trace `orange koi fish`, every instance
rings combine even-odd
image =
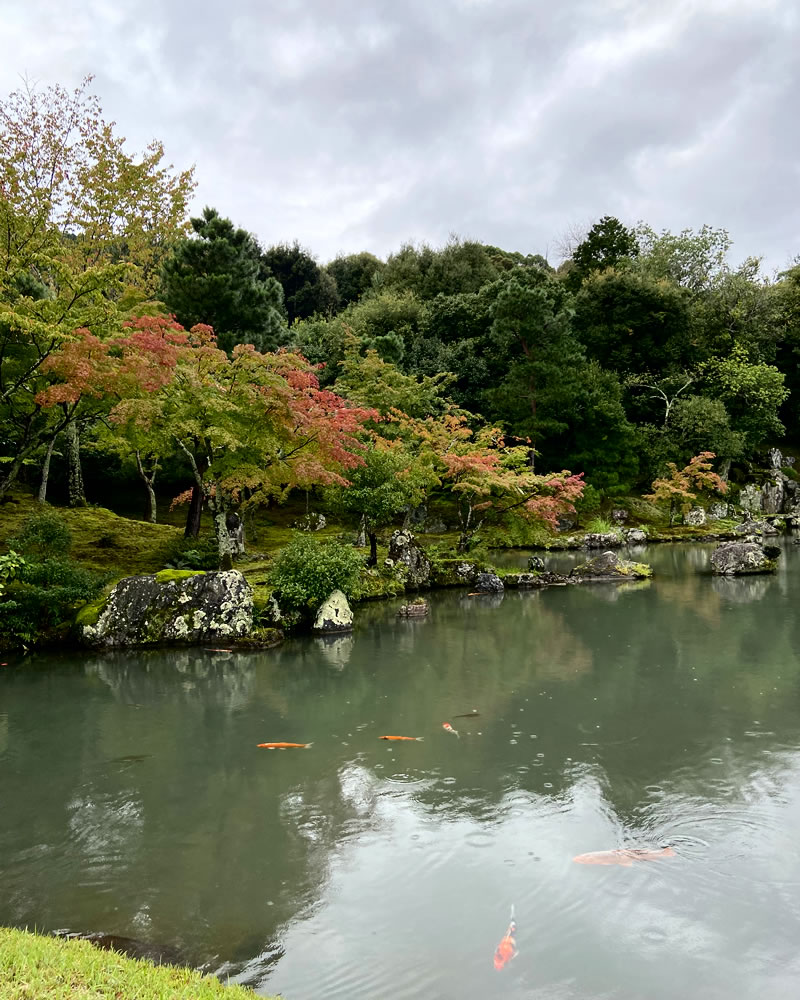
[[[452,727],[450,723],[446,722],[442,724],[444,729],[448,732],[452,733],[460,738],[458,732]]]
[[[502,970],[518,953],[516,945],[516,936],[517,926],[515,920],[514,907],[512,904],[510,922],[505,935],[500,942],[497,947],[494,954],[494,966],[496,970]]]
[[[615,865],[631,866],[634,861],[647,861],[676,856],[674,849],[668,846],[657,850],[641,849],[618,849],[586,853],[573,858],[574,862],[582,864]]]
[[[256,745],[259,748],[276,749],[299,748],[308,748],[312,746],[312,743],[275,742],[274,742],[267,742]]]
[[[385,735],[378,738],[382,740],[401,741],[421,741],[424,739],[420,737],[412,737],[396,735]]]

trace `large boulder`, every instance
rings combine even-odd
[[[253,631],[253,593],[243,575],[239,571],[203,572],[167,570],[158,574],[125,578],[118,583],[104,601],[83,608],[76,621],[80,636],[88,645],[100,648],[135,646],[186,645],[217,643],[245,637]]]
[[[638,579],[644,579],[652,576],[652,569],[646,564],[620,559],[616,552],[606,551],[591,559],[587,563],[574,567],[569,574],[569,578],[578,582],[585,581],[616,581]]]
[[[641,529],[628,529],[624,535],[625,541],[627,545],[643,545],[647,543],[648,537],[646,532]]]
[[[780,549],[773,546],[765,546],[754,540],[747,540],[722,542],[711,556],[712,573],[725,576],[734,575],[764,573],[773,572],[776,568]]]
[[[623,537],[621,533],[615,532],[609,533],[587,533],[584,538],[583,544],[585,548],[594,549],[606,549],[623,546]]]
[[[749,484],[741,488],[738,500],[740,507],[745,511],[751,514],[757,514],[762,512],[762,491],[754,484]]]
[[[721,520],[726,519],[729,515],[729,506],[727,502],[723,501],[714,501],[709,505],[708,512],[708,516],[710,520]]]
[[[763,513],[771,515],[778,514],[782,512],[784,508],[785,495],[784,484],[781,478],[777,477],[773,480],[769,480],[763,484],[762,490],[761,507]]]
[[[503,582],[495,573],[484,571],[478,573],[473,585],[475,590],[484,593],[500,593],[504,591],[504,586]]]
[[[390,538],[388,556],[394,565],[400,567],[405,580],[406,585],[413,588],[428,587],[431,581],[431,564],[423,550],[416,542],[413,534],[409,530],[399,529],[393,532]]]
[[[342,591],[336,589],[323,603],[319,609],[313,625],[314,631],[327,634],[331,633],[350,632],[353,627],[353,614],[346,597]]]
[[[701,507],[694,507],[687,512],[684,517],[684,525],[697,527],[706,525],[706,511]]]

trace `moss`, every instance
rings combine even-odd
[[[285,637],[281,629],[269,627],[259,627],[253,629],[247,636],[236,638],[230,641],[233,648],[242,649],[268,649],[280,644]]]
[[[652,577],[653,573],[652,567],[648,564],[637,562],[622,562],[619,567],[620,571],[626,575],[637,577],[641,577],[648,578]]]
[[[166,583],[185,579],[199,575],[204,575],[204,571],[192,570],[164,569],[155,574],[155,578],[158,583]]]
[[[245,987],[224,985],[216,979],[185,968],[165,965],[157,967],[148,961],[128,958],[117,952],[101,950],[87,941],[59,939],[7,928],[0,928],[0,998],[15,998],[30,997],[39,1000],[60,1000],[67,995],[74,1000],[91,1000],[95,998],[128,997],[138,1000],[162,1000],[167,997],[182,1000],[257,1000],[256,995]]]
[[[96,625],[105,604],[108,595],[104,594],[103,596],[84,605],[78,612],[75,619],[75,624],[80,627]]]

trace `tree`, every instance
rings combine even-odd
[[[484,393],[492,419],[502,419],[516,435],[530,438],[534,449],[547,435],[565,430],[563,403],[574,381],[575,371],[584,361],[584,354],[571,329],[572,309],[571,298],[561,285],[541,272],[534,272],[524,283],[516,277],[506,283],[497,296],[492,311],[493,321],[490,340],[497,359],[502,359],[508,371],[499,386]]]
[[[634,230],[640,249],[636,269],[657,280],[667,280],[696,294],[708,289],[731,271],[726,258],[733,243],[726,230],[703,225],[697,233],[690,229],[682,230],[678,235],[665,230],[658,234],[648,225],[641,223]]]
[[[377,412],[353,406],[334,393],[322,389],[305,359],[288,353],[260,354],[250,345],[236,345],[230,357],[216,346],[211,329],[200,325],[187,333],[153,329],[153,319],[145,316],[136,323],[142,339],[130,338],[141,347],[138,360],[143,364],[142,391],[114,406],[109,419],[122,428],[132,423],[146,431],[156,427],[168,427],[176,445],[191,466],[195,486],[212,512],[222,567],[229,566],[233,555],[226,522],[229,512],[246,497],[250,507],[274,497],[285,497],[291,489],[323,485],[346,485],[345,472],[362,464],[363,446],[357,436],[365,421],[377,417]],[[148,376],[166,368],[171,371],[169,381],[148,392]],[[154,351],[149,348],[149,337],[155,338]],[[170,362],[160,355],[170,350]],[[190,490],[180,498],[189,500]]]
[[[0,104],[0,317],[0,436],[12,459],[0,481],[0,497],[7,491],[25,460],[70,424],[70,415],[58,410],[43,411],[36,397],[48,384],[41,367],[52,354],[74,337],[74,331],[90,327],[95,335],[103,338],[118,330],[124,312],[154,293],[159,263],[172,241],[182,234],[185,207],[194,184],[191,170],[176,174],[164,163],[161,143],[153,142],[139,158],[127,152],[112,123],[104,121],[98,99],[88,92],[90,77],[71,93],[58,86],[39,91],[27,85]]]
[[[263,275],[261,250],[255,238],[210,207],[205,207],[202,217],[190,220],[197,238],[181,241],[163,265],[162,299],[185,328],[201,323],[212,326],[216,332],[218,346],[229,353],[237,343],[251,343],[259,351],[275,350],[284,340],[286,331],[282,288],[276,279]]]
[[[652,482],[652,493],[644,497],[654,502],[668,504],[670,525],[679,509],[688,510],[691,503],[697,499],[698,493],[712,490],[722,494],[726,493],[728,488],[727,483],[711,470],[711,460],[716,456],[711,452],[703,452],[693,457],[683,469],[679,470],[674,462],[668,462],[669,475]]]
[[[383,262],[368,251],[344,256],[338,256],[327,265],[325,269],[335,280],[338,293],[339,307],[343,308],[360,300],[362,296],[374,287],[375,281],[385,266]]]
[[[711,358],[699,366],[702,383],[714,397],[722,401],[730,415],[732,428],[742,434],[746,449],[752,450],[768,438],[781,435],[785,430],[778,416],[780,408],[789,395],[784,383],[784,375],[774,366],[758,362],[750,363],[746,349],[738,344],[727,358]]]
[[[332,274],[321,268],[312,256],[296,242],[292,245],[284,244],[274,245],[262,253],[263,273],[274,277],[283,288],[284,302],[290,326],[297,320],[317,315],[330,316],[337,310],[339,299],[335,280]]]
[[[428,456],[415,456],[398,441],[392,443],[376,436],[363,454],[364,464],[348,472],[349,485],[329,489],[325,495],[333,508],[355,518],[363,527],[370,544],[369,566],[377,565],[377,532],[405,509],[417,507],[438,480]]]
[[[425,376],[418,377],[405,375],[394,365],[383,360],[375,350],[368,350],[363,357],[357,350],[357,341],[351,340],[349,349],[339,365],[340,373],[332,388],[342,396],[361,405],[374,408],[384,417],[392,410],[398,410],[412,417],[423,418],[430,415],[439,415],[454,408],[444,393],[453,381],[453,376],[445,372],[431,377]]]
[[[571,290],[577,291],[585,279],[594,272],[617,267],[622,261],[629,261],[639,255],[639,246],[635,232],[626,228],[616,217],[604,216],[591,227],[587,235],[577,246],[571,256],[572,265],[567,276],[566,283]]]

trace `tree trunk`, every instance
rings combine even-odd
[[[7,470],[0,480],[0,498],[4,497],[6,493],[16,480],[25,456],[25,452],[21,451],[7,467]]]
[[[156,498],[153,486],[158,467],[158,463],[157,458],[154,462],[150,475],[147,474],[142,463],[140,451],[138,449],[135,454],[138,472],[146,487],[148,494],[148,521],[153,524],[157,523],[157,509]]]
[[[726,458],[721,461],[720,469],[719,472],[720,478],[727,482],[730,471],[731,463],[732,460],[730,458]]]
[[[184,536],[186,538],[197,538],[200,532],[203,503],[203,496],[202,489],[195,484],[192,489],[192,495],[187,514]]]
[[[76,422],[72,419],[66,426],[68,469],[68,503],[70,507],[83,507],[87,505],[83,480],[80,456],[80,443],[79,430]]]
[[[370,553],[367,562],[367,566],[377,566],[377,534],[374,532],[369,532],[368,535],[370,546]]]
[[[48,444],[42,466],[42,473],[40,486],[38,496],[38,502],[44,504],[46,499],[51,460],[57,435],[53,435]]]

